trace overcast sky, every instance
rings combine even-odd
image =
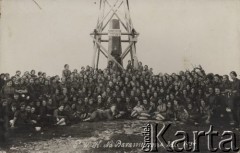
[[[200,64],[209,72],[224,74],[234,70],[240,73],[240,0],[130,0],[131,15],[135,28],[140,34],[137,46],[137,53],[139,60],[153,68],[155,72],[166,72],[170,73],[192,68],[192,65],[196,65]],[[15,73],[16,70],[24,71],[33,69],[46,72],[51,75],[56,74],[61,74],[64,64],[68,63],[71,69],[77,68],[78,70],[82,66],[91,65],[93,54],[93,44],[89,34],[93,30],[96,25],[98,14],[98,0],[36,0],[42,9],[41,9],[31,0],[3,0],[2,5],[0,59],[0,72],[4,72]],[[101,57],[101,67],[106,66],[106,60]]]

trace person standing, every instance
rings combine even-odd
[[[232,112],[233,116],[233,117],[237,126],[239,126],[240,124],[240,115],[239,117],[240,113],[240,81],[237,77],[237,73],[235,71],[231,71],[230,74],[231,79],[233,80],[231,84],[231,87],[229,93],[230,91],[230,108]]]
[[[0,103],[0,145],[5,143],[7,138],[8,122],[8,101],[6,100],[2,100]]]

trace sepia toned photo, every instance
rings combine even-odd
[[[105,153],[176,152],[198,152],[202,153],[217,152],[240,152],[240,26],[240,0],[0,0],[0,153]]]

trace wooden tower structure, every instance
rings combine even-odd
[[[92,68],[98,68],[99,64],[99,58],[100,54],[104,55],[108,60],[108,61],[112,61],[113,64],[123,69],[123,61],[128,54],[130,54],[131,61],[134,68],[137,69],[138,67],[138,61],[136,53],[136,48],[137,38],[140,34],[135,31],[130,15],[129,0],[100,0],[98,20],[96,27],[92,33],[90,34],[93,40],[94,53],[93,57]],[[108,42],[108,49],[104,46]],[[126,43],[125,49],[123,43]]]

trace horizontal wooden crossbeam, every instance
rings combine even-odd
[[[125,43],[136,42],[136,40],[131,40],[133,41],[129,40],[121,40],[121,42]],[[101,40],[101,42],[109,42],[109,40]]]
[[[104,32],[106,33],[90,33],[90,35],[108,35],[108,33]],[[121,33],[121,35],[133,35],[133,33]],[[134,33],[134,35],[139,35],[139,33]]]

